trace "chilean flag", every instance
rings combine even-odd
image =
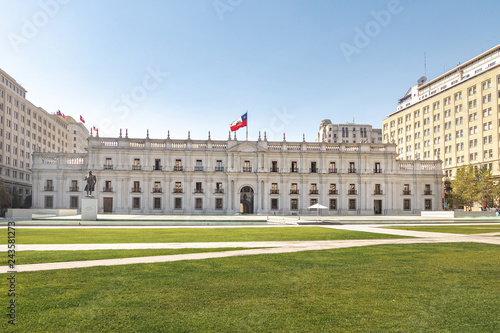
[[[85,122],[84,118],[80,115],[80,120],[82,123],[86,123]]]
[[[243,127],[246,127],[247,125],[247,113],[245,113],[239,118],[233,122],[231,123],[230,127],[231,131],[235,131]]]

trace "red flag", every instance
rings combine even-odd
[[[86,123],[85,122],[84,118],[80,115],[80,120],[82,123]]]
[[[233,122],[231,123],[230,127],[231,131],[235,131],[239,129],[239,128],[246,127],[247,125],[247,113],[245,113],[239,118]]]

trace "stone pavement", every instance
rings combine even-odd
[[[128,249],[169,249],[192,248],[222,248],[239,247],[246,248],[259,247],[259,249],[253,249],[216,252],[157,256],[66,262],[33,264],[25,265],[16,265],[16,272],[34,271],[90,267],[133,264],[166,262],[186,260],[196,260],[227,257],[283,253],[365,246],[392,244],[445,243],[458,242],[473,242],[500,245],[500,237],[496,237],[499,233],[470,235],[426,232],[379,228],[375,225],[346,225],[338,226],[323,226],[328,228],[366,232],[413,237],[414,238],[392,239],[357,240],[320,241],[232,242],[178,243],[156,243],[78,244],[16,245],[16,249],[20,251],[96,250],[111,249],[123,250]],[[10,271],[6,265],[0,268],[0,273],[6,273]],[[3,251],[7,251],[7,245],[0,246]]]

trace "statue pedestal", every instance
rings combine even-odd
[[[82,199],[81,220],[84,221],[97,221],[98,199],[92,196],[90,196],[88,197],[83,197]]]

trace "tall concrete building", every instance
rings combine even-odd
[[[16,201],[13,205],[22,205],[26,197],[31,195],[32,181],[31,177],[32,157],[33,152],[84,152],[87,144],[88,132],[83,124],[75,122],[74,119],[68,120],[55,113],[51,114],[42,108],[36,106],[26,99],[26,89],[19,84],[15,79],[0,68],[0,177],[4,178],[4,183],[14,196]]]
[[[423,76],[400,100],[396,111],[388,116],[383,122],[383,141],[397,143],[397,152],[400,159],[442,160],[444,176],[453,177],[459,167],[468,163],[489,168],[495,176],[500,176],[499,163],[499,123],[500,71],[500,44],[436,78],[429,81]]]
[[[382,129],[373,129],[372,125],[351,123],[341,124],[332,124],[331,119],[325,119],[320,122],[318,137],[318,142],[345,143],[382,143]]]

